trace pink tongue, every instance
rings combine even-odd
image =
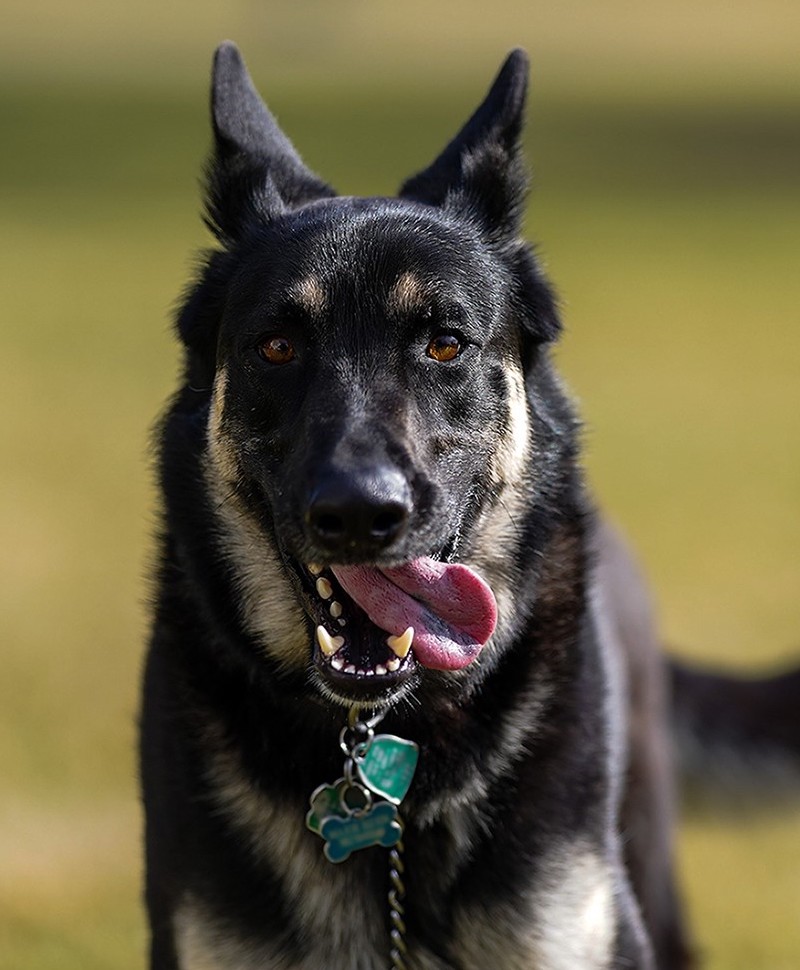
[[[473,661],[494,631],[497,615],[495,599],[489,586],[474,572],[464,565],[443,563],[427,557],[422,557],[398,567],[384,568],[365,566],[334,566],[331,570],[345,591],[378,627],[390,634],[400,635],[410,626],[414,628],[413,652],[420,663],[429,668],[445,670],[461,669]]]

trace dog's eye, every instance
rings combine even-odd
[[[290,340],[282,336],[272,336],[262,341],[259,346],[258,350],[261,357],[269,363],[278,365],[288,363],[295,358],[294,348]]]
[[[461,352],[462,344],[458,337],[451,333],[440,333],[431,339],[426,350],[427,356],[439,362],[446,362],[454,359]]]

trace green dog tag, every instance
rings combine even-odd
[[[341,778],[332,785],[320,785],[312,794],[310,800],[310,808],[306,815],[306,825],[313,832],[320,835],[322,825],[328,817],[344,817],[347,813],[342,809],[341,800],[341,793],[345,785],[345,779]]]
[[[419,750],[417,745],[413,742],[390,735],[376,735],[372,741],[365,755],[357,763],[358,774],[364,785],[377,795],[395,804],[399,804],[405,796],[411,784],[418,760]]]

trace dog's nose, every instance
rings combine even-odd
[[[330,553],[369,554],[387,547],[404,534],[411,512],[411,496],[408,483],[403,475],[395,469],[378,469],[356,475],[338,473],[329,475],[315,487],[310,498],[306,518],[309,536],[316,545]]]

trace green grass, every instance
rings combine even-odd
[[[148,465],[148,430],[172,384],[178,353],[169,333],[169,311],[191,268],[190,251],[207,242],[197,215],[197,177],[208,138],[200,73],[157,86],[158,60],[143,86],[135,60],[118,69],[101,59],[110,82],[99,84],[77,55],[48,61],[9,60],[14,80],[0,91],[0,170],[4,209],[0,254],[4,317],[0,338],[3,379],[0,598],[4,644],[0,697],[0,754],[5,794],[0,821],[0,967],[19,970],[141,967],[143,950],[134,752],[138,677],[145,634],[150,540],[157,502]],[[575,46],[560,60],[553,17],[543,63],[556,65],[534,98],[529,142],[537,183],[528,223],[562,295],[568,332],[559,356],[586,417],[587,466],[604,505],[628,531],[655,583],[666,639],[688,656],[750,668],[790,659],[800,640],[800,278],[795,267],[800,234],[800,139],[795,96],[775,96],[768,56],[757,98],[722,68],[701,85],[700,58],[672,93],[663,73],[678,51],[660,41],[659,75],[652,84],[641,56],[628,64],[638,84],[593,83],[593,67],[617,49],[606,31],[599,61],[581,60]],[[440,82],[426,89],[434,70],[423,48],[410,51],[404,83],[394,88],[378,70],[374,84],[358,81],[359,65],[339,50],[341,70],[322,86],[312,70],[271,74],[271,102],[308,160],[344,192],[387,193],[437,151],[481,92],[485,74],[449,52]],[[694,816],[681,829],[681,862],[697,934],[712,970],[789,970],[800,955],[800,821],[795,810],[781,814]],[[474,29],[471,44],[487,65],[499,28],[483,43]],[[183,68],[201,52],[183,45]],[[152,50],[136,35],[131,50]]]

